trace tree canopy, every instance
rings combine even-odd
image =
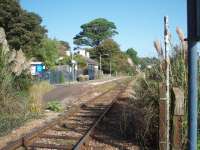
[[[137,55],[137,51],[132,48],[129,48],[126,52],[126,53],[131,59],[133,63],[137,65],[138,63],[139,65],[139,59]]]
[[[105,73],[110,73],[110,64],[111,62],[112,72],[112,73],[119,72],[128,73],[132,73],[134,72],[134,68],[130,66],[130,65],[128,62],[128,56],[126,53],[122,52],[118,43],[112,39],[109,39],[105,40],[98,46],[89,50],[92,58],[97,59],[95,60],[99,61],[100,54],[101,54],[102,60],[102,69],[104,72]]]
[[[119,33],[116,31],[116,27],[114,23],[107,20],[103,18],[99,18],[94,20],[93,20],[90,22],[82,25],[81,27],[82,31],[74,37],[74,44],[78,45],[79,46],[85,46],[96,47],[100,45],[102,41],[112,37],[117,34]]]
[[[60,57],[65,56],[66,56],[66,51],[69,51],[70,50],[70,46],[68,42],[64,41],[59,41],[58,50],[59,56],[62,56]]]
[[[18,50],[21,48],[26,54],[31,55],[34,48],[38,46],[38,45],[44,37],[46,30],[42,25],[41,27],[42,18],[38,15],[34,13],[23,10],[20,5],[18,0],[1,0],[0,3],[0,27],[4,28],[6,33],[7,39],[11,49],[15,49]]]
[[[51,40],[51,39],[46,38],[44,39],[43,39],[41,43],[40,48],[39,48],[36,50],[34,55],[42,61],[44,62],[47,67],[51,67],[55,65],[58,59],[58,50],[59,42],[55,40]]]
[[[93,58],[99,58],[99,57],[101,53],[102,57],[109,57],[106,55],[109,55],[110,56],[115,54],[116,53],[120,52],[120,48],[117,42],[116,42],[112,39],[108,39],[106,40],[105,40],[98,46],[94,48],[90,49],[89,48],[90,53]]]

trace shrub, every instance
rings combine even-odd
[[[28,90],[28,89],[31,85],[31,81],[32,83],[31,79],[31,75],[27,73],[25,72],[27,71],[23,71],[21,75],[20,76],[16,76],[14,79],[14,87],[18,90]]]
[[[16,96],[16,92],[14,88],[13,87],[14,80],[14,76],[13,76],[9,66],[8,59],[9,58],[8,53],[5,53],[0,47],[0,109],[0,113],[4,113],[11,114],[20,113],[20,111],[23,111],[23,104],[20,103],[20,99]]]
[[[87,75],[79,75],[78,77],[78,81],[88,81],[89,80],[89,76]]]
[[[60,83],[64,83],[65,81],[65,77],[63,72],[61,72],[60,77]]]
[[[44,82],[38,82],[32,85],[29,89],[29,111],[33,113],[41,113],[43,107],[43,103],[42,101],[44,94],[45,94],[51,90],[53,89],[52,85],[51,85],[46,81],[42,81]]]
[[[60,60],[59,60],[58,64],[63,65],[70,65],[71,61],[71,60],[70,56],[65,56],[64,59]]]
[[[15,76],[13,75],[8,62],[8,57],[9,59],[8,53],[5,53],[0,47],[0,136],[4,135],[6,133],[12,129],[17,127],[22,124],[25,120],[27,113],[27,99],[16,91],[16,88],[14,87],[15,83],[15,79],[14,81]]]
[[[79,67],[82,68],[82,69],[87,67],[87,63],[83,56],[79,55],[75,55],[74,58],[76,62],[77,62]]]
[[[48,109],[52,111],[59,112],[62,110],[63,110],[63,108],[60,102],[55,100],[55,101],[48,102],[47,106],[47,110]]]
[[[158,116],[159,112],[158,97],[158,88],[155,82],[147,82],[142,79],[139,79],[134,85],[133,90],[134,88],[134,98],[131,98],[127,99],[127,105],[121,108],[122,110],[120,118],[120,127],[121,135],[126,137],[128,139],[133,139],[137,144],[141,146],[142,149],[147,149],[151,150],[157,149],[158,145],[157,145],[159,137],[158,136],[159,129],[158,128],[159,124],[159,120]]]

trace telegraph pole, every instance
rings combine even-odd
[[[169,84],[169,65],[170,61],[169,56],[169,29],[168,16],[165,16],[164,19],[164,34],[165,50],[165,55],[166,71],[166,150],[169,150],[170,148],[170,138],[169,134],[170,128],[170,101]]]
[[[198,91],[198,71],[197,66],[198,68],[197,62],[198,58],[197,53],[197,44],[200,39],[200,0],[187,0],[187,14],[188,40],[188,89],[188,149],[191,150],[197,150],[197,111]]]

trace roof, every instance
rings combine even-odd
[[[38,61],[36,62],[31,62],[31,65],[34,65],[43,64],[43,62]]]

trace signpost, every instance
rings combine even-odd
[[[191,150],[196,150],[197,148],[197,109],[198,91],[198,75],[197,62],[198,58],[197,51],[197,44],[200,39],[200,0],[187,0],[187,10],[188,38],[188,149]]]

